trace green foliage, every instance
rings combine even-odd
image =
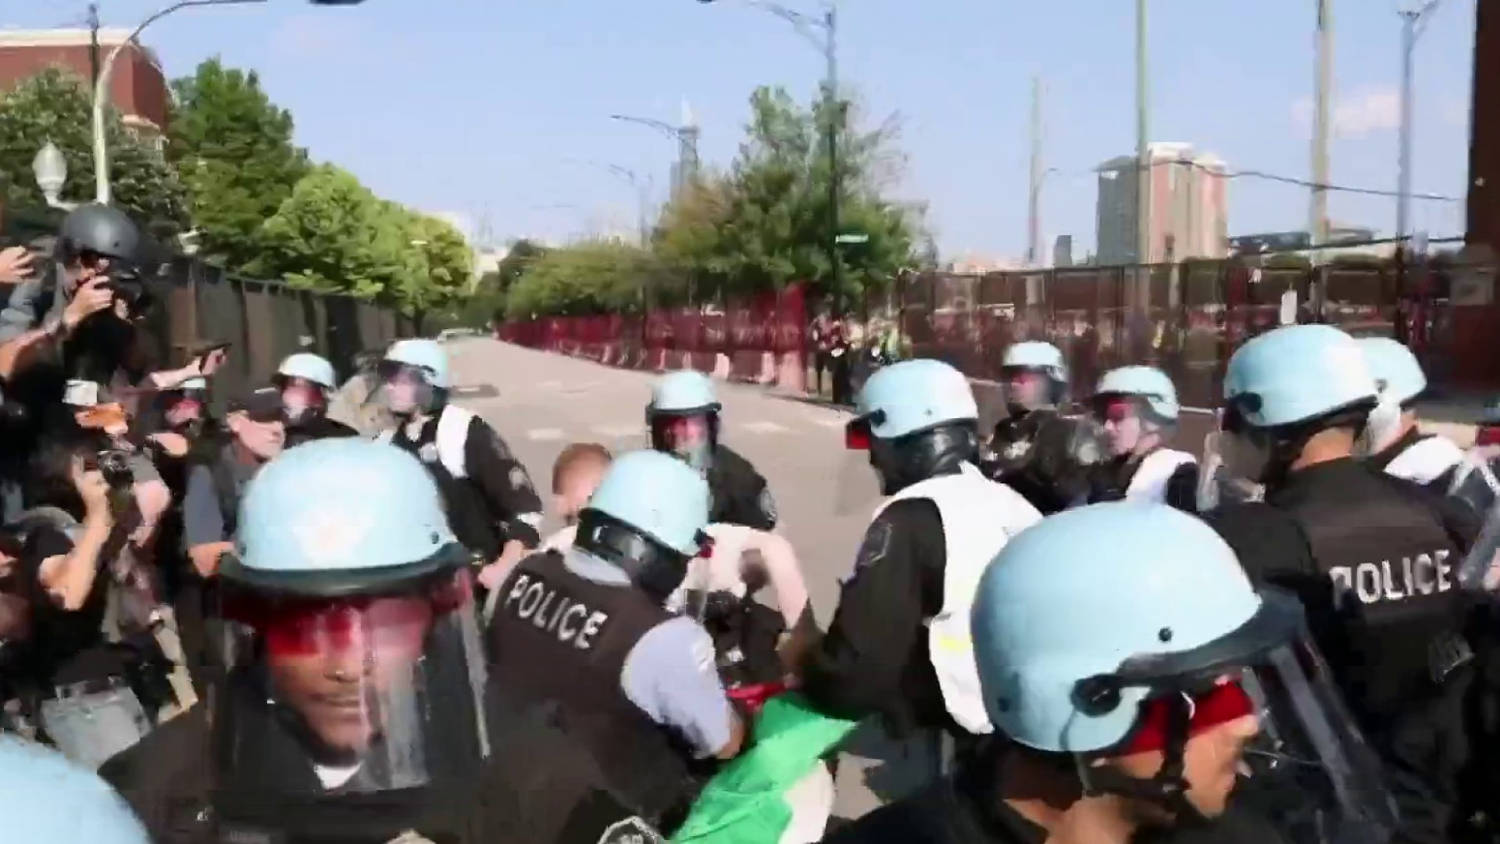
[[[647,288],[661,273],[659,262],[652,254],[635,246],[615,241],[589,241],[549,250],[530,264],[506,297],[506,314],[512,318],[528,318],[534,314],[588,314],[639,310]]]
[[[0,173],[5,183],[7,205],[20,215],[47,217],[44,198],[35,183],[32,165],[36,153],[49,139],[61,150],[68,165],[68,176],[61,193],[63,200],[90,200],[95,193],[92,138],[92,96],[84,80],[62,69],[51,68],[20,82],[17,86],[0,96]],[[154,149],[128,132],[115,109],[106,109],[106,137],[109,145],[112,200],[159,238],[185,230],[188,219],[184,189],[173,170]]]
[[[351,174],[331,165],[320,165],[303,177],[274,215],[265,222],[257,236],[264,250],[251,267],[256,274],[281,279],[294,286],[394,303],[410,316],[446,306],[468,294],[473,260],[463,235],[447,222],[413,212],[402,205],[379,199]]]
[[[178,169],[189,193],[193,224],[199,233],[201,254],[235,271],[243,271],[260,254],[259,229],[266,219],[276,213],[309,167],[305,151],[292,144],[293,122],[290,113],[272,103],[260,87],[257,73],[225,68],[216,57],[200,63],[194,75],[172,82],[176,101],[169,134],[168,158]]]

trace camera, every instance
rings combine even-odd
[[[106,449],[100,451],[91,459],[85,460],[85,469],[99,471],[109,486],[114,489],[123,489],[131,487],[133,483],[133,475],[130,465],[131,453],[118,449]]]

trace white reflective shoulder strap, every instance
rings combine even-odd
[[[473,413],[463,408],[452,405],[446,405],[441,412],[436,433],[436,443],[439,460],[454,478],[467,478],[465,450],[470,423],[476,417]]]
[[[1186,452],[1162,448],[1152,452],[1143,459],[1128,484],[1125,496],[1127,500],[1136,501],[1164,502],[1165,498],[1167,483],[1180,466],[1197,462],[1194,456]]]
[[[1428,484],[1464,460],[1465,456],[1458,446],[1446,437],[1435,435],[1422,438],[1397,455],[1386,467],[1385,472],[1390,475],[1406,479],[1421,484]]]
[[[377,434],[374,441],[383,444],[392,444],[396,432],[394,428],[381,431]]]

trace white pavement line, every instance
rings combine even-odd
[[[591,432],[610,438],[620,438],[644,435],[644,426],[640,424],[632,425],[595,425],[590,428]]]
[[[529,440],[536,441],[554,441],[562,439],[564,435],[564,430],[553,428],[539,428],[537,429],[531,429],[526,432],[526,436]]]
[[[753,421],[737,426],[753,433],[764,434],[785,433],[790,429],[771,421]]]
[[[840,429],[845,427],[847,420],[842,418],[818,415],[818,416],[809,415],[805,418],[811,423],[823,427],[833,429]]]

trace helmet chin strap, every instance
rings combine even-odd
[[[1112,767],[1092,767],[1085,765],[1083,756],[1075,756],[1080,782],[1086,795],[1111,794],[1152,803],[1171,813],[1175,825],[1195,825],[1209,821],[1186,796],[1191,784],[1185,779],[1184,760],[1190,714],[1190,703],[1179,695],[1171,707],[1167,724],[1162,766],[1151,779],[1143,779],[1129,776]]]

